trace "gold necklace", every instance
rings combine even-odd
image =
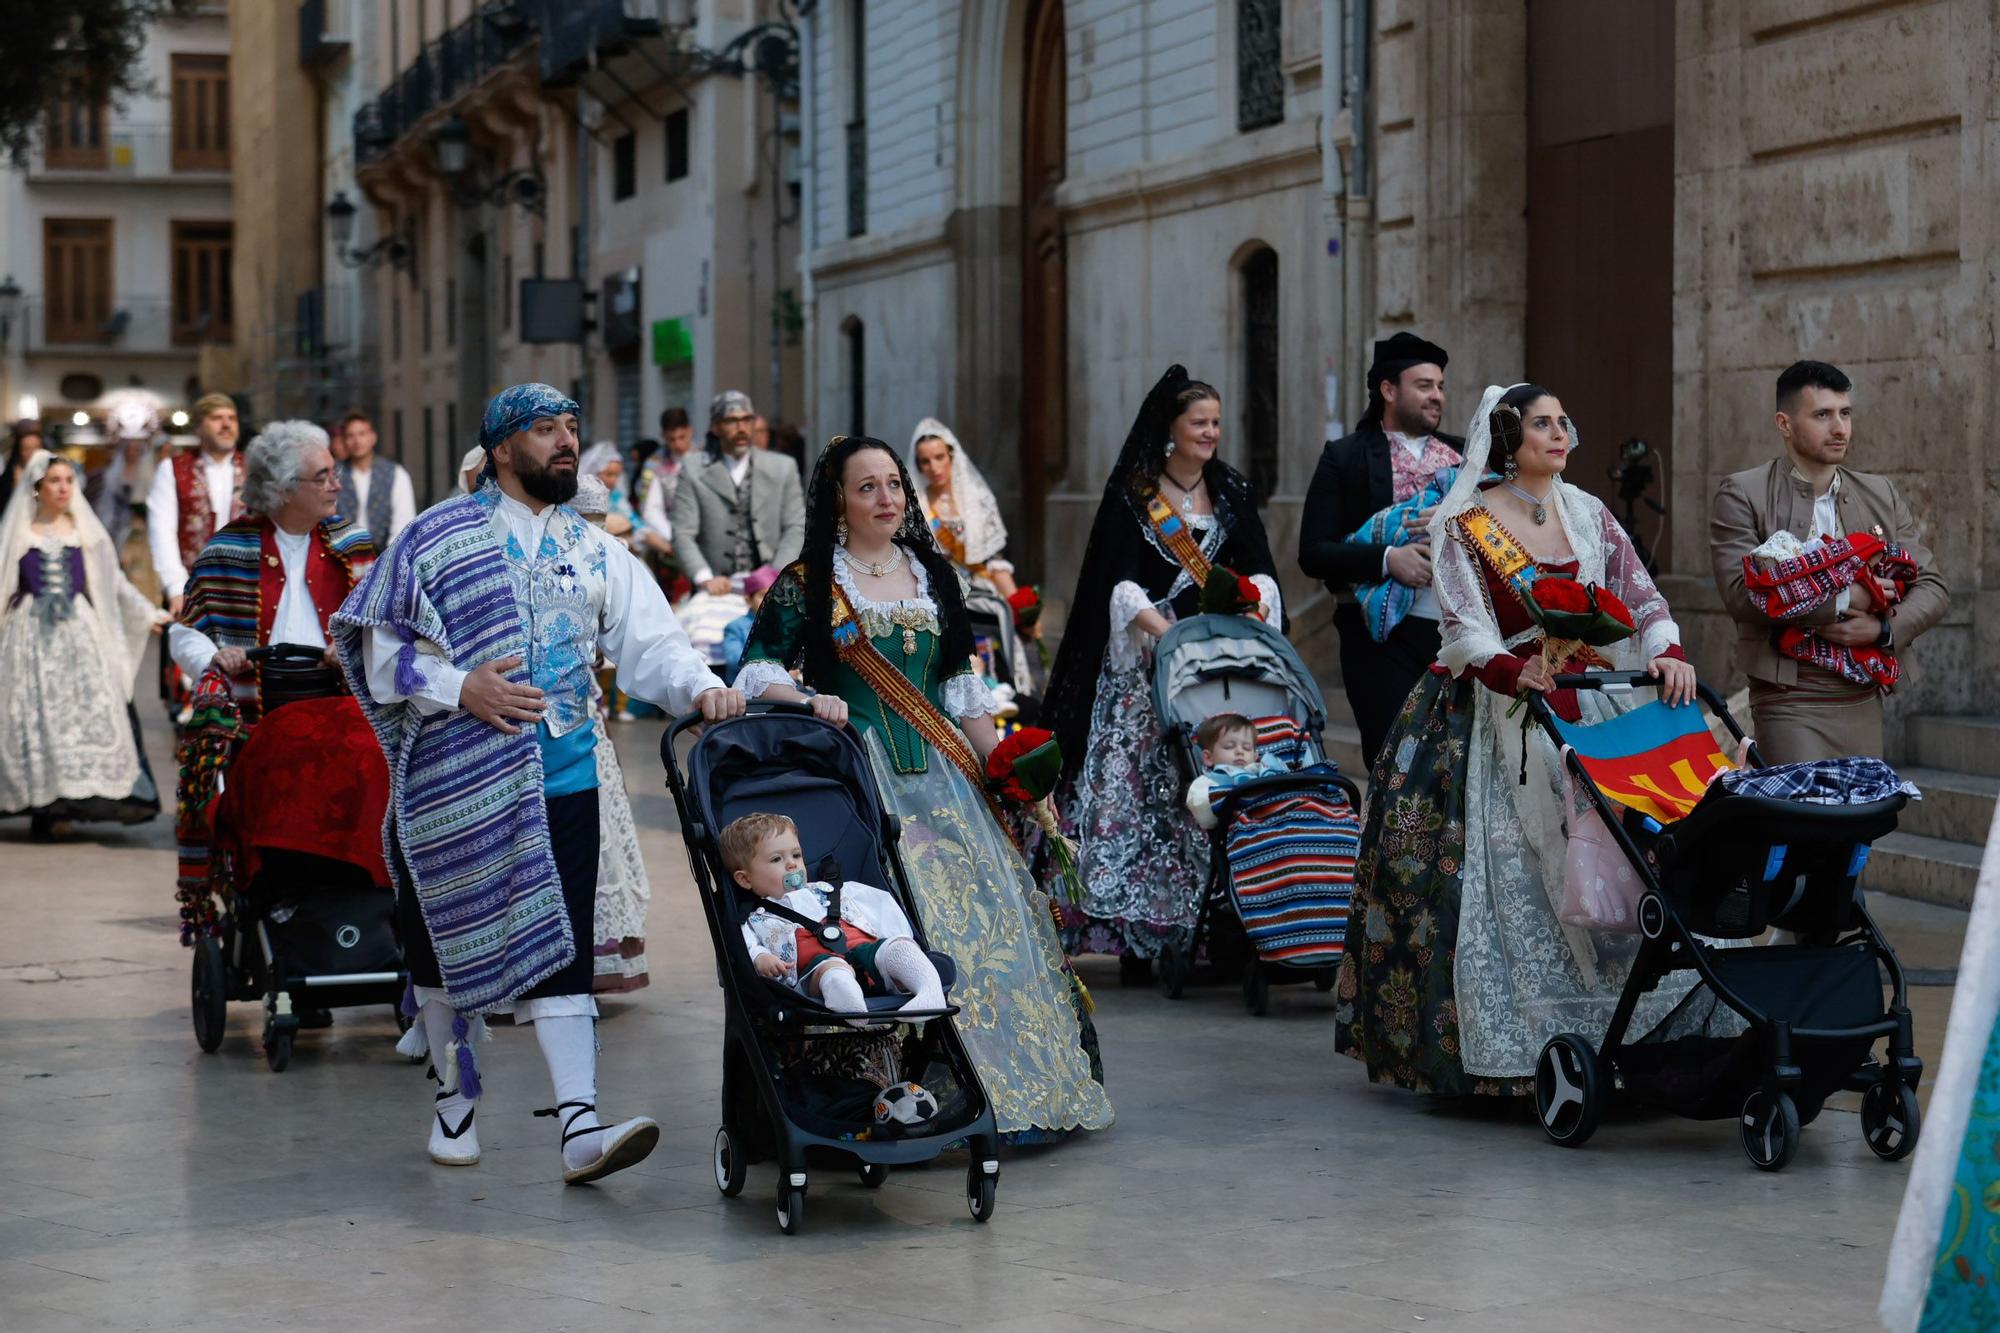
[[[888,559],[878,563],[866,561],[856,556],[850,550],[846,553],[848,559],[856,568],[872,577],[879,578],[884,577],[901,568],[904,562],[904,553],[902,547],[892,544],[892,553]]]

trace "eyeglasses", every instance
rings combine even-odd
[[[324,489],[338,489],[339,481],[332,469],[325,469],[314,473],[305,479],[307,483],[318,486]]]
[[[754,424],[756,418],[755,414],[741,414],[717,418],[717,424],[724,425],[745,425]]]

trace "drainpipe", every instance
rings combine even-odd
[[[1355,371],[1345,396],[1357,416],[1364,408],[1369,387],[1360,383],[1364,358],[1360,353],[1369,330],[1368,312],[1374,265],[1373,238],[1370,227],[1372,216],[1369,104],[1373,0],[1350,0],[1350,25],[1348,37],[1348,73],[1345,99],[1351,144],[1343,227],[1343,247],[1348,239],[1360,241],[1364,252],[1343,268],[1346,291],[1346,329],[1355,345],[1346,361]]]
[[[1346,231],[1340,201],[1345,191],[1344,172],[1337,142],[1345,72],[1341,0],[1321,0],[1320,149],[1322,158],[1321,217],[1327,253],[1323,261],[1320,301],[1323,326],[1324,367],[1324,436],[1330,440],[1345,432],[1340,390],[1342,376],[1347,364],[1346,275],[1349,258]]]
[[[577,185],[576,225],[572,260],[574,276],[584,284],[586,312],[594,307],[588,298],[591,209],[591,164],[594,140],[585,124],[588,114],[588,98],[579,91],[576,121]],[[587,318],[579,338],[577,376],[586,434],[590,432],[591,413],[595,410],[589,342],[589,322]]]
[[[803,381],[799,418],[810,430],[817,427],[818,362],[816,336],[817,314],[815,284],[810,258],[816,246],[817,203],[819,184],[817,129],[818,98],[823,94],[816,81],[817,16],[813,0],[803,0],[798,4],[801,78],[801,169],[800,238],[798,263],[802,312]]]

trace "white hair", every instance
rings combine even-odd
[[[250,443],[246,452],[246,472],[244,486],[244,505],[249,511],[268,516],[283,506],[301,482],[306,452],[314,448],[331,449],[326,430],[312,422],[303,420],[281,420],[269,423]]]

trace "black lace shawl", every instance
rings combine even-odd
[[[1133,581],[1158,602],[1181,574],[1181,565],[1153,544],[1145,506],[1155,491],[1178,395],[1191,382],[1185,368],[1174,364],[1149,392],[1109,477],[1092,528],[1057,656],[1044,697],[1043,720],[1061,744],[1066,778],[1080,769],[1088,743],[1090,718],[1109,638],[1111,593],[1118,582]],[[1209,498],[1224,535],[1213,562],[1243,575],[1277,576],[1268,541],[1246,477],[1216,457],[1204,466]],[[1173,601],[1175,615],[1183,619],[1198,612],[1200,588],[1190,586]]]

